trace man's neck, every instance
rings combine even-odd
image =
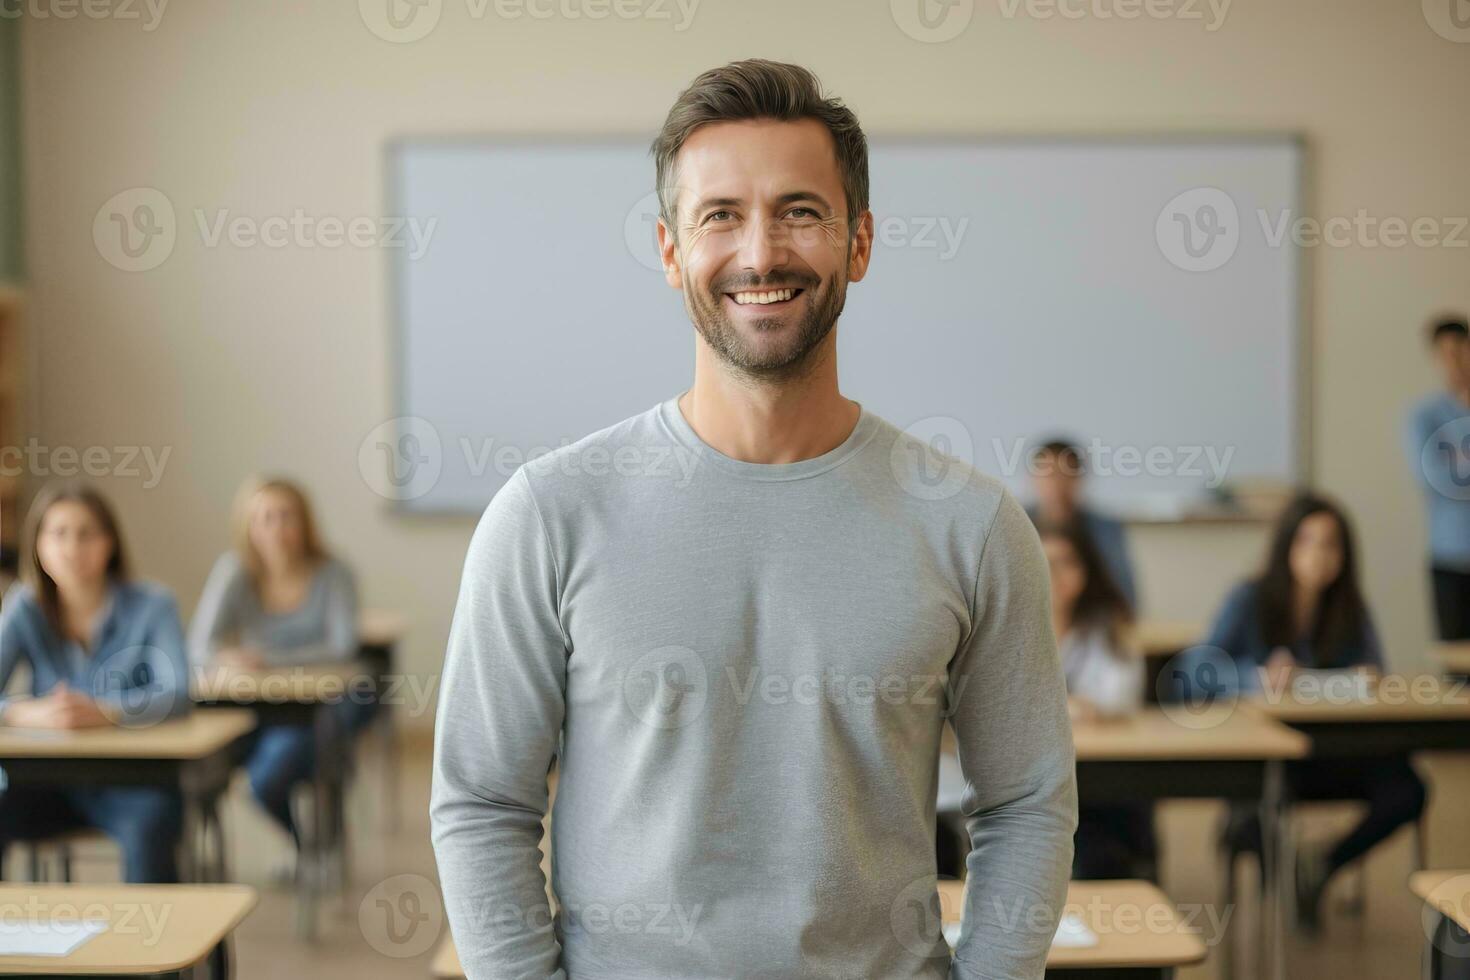
[[[852,434],[860,415],[860,405],[842,396],[838,388],[834,352],[823,358],[800,378],[769,384],[732,374],[700,340],[693,386],[679,398],[678,406],[688,424],[705,443],[732,459],[761,464],[784,464],[817,457],[838,447]]]

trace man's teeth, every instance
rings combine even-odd
[[[734,300],[738,305],[757,304],[767,304],[786,301],[792,298],[796,291],[793,287],[763,292],[739,292],[732,295]]]

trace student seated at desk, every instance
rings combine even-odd
[[[1084,471],[1081,451],[1066,440],[1055,439],[1042,444],[1032,453],[1030,471],[1035,500],[1027,509],[1034,522],[1056,525],[1078,523],[1093,539],[1111,577],[1131,609],[1136,612],[1138,604],[1133,565],[1127,542],[1126,531],[1120,522],[1086,506],[1082,498]]]
[[[248,482],[237,495],[233,516],[234,550],[221,555],[209,576],[190,628],[190,651],[195,662],[252,670],[353,660],[358,655],[358,599],[353,573],[323,548],[306,494],[291,481],[273,479]],[[256,729],[244,764],[254,794],[264,809],[299,843],[299,836],[291,813],[290,798],[295,786],[311,778],[315,767],[315,736],[310,725],[273,725]],[[348,696],[336,704],[338,726],[350,734],[365,722],[373,707]]]
[[[8,686],[16,667],[24,662],[30,673],[30,698],[0,696],[0,725],[59,730],[112,725],[141,726],[187,712],[190,707],[184,640],[174,597],[162,587],[132,580],[117,522],[105,500],[94,490],[76,483],[43,488],[28,514],[22,540],[22,581],[7,591],[0,614],[0,692]],[[79,826],[100,829],[119,844],[124,859],[123,877],[129,883],[172,883],[178,880],[175,853],[182,829],[182,802],[178,792],[154,787],[93,785],[58,788],[16,785],[0,791],[0,859],[11,842],[45,838]]]
[[[1206,646],[1226,651],[1235,665],[1235,681],[1224,680],[1237,691],[1288,694],[1293,672],[1300,668],[1337,670],[1364,669],[1377,673],[1382,667],[1382,651],[1374,625],[1358,585],[1354,537],[1345,514],[1335,503],[1314,494],[1300,494],[1287,507],[1278,522],[1263,571],[1231,592],[1214,622]],[[1310,759],[1293,765],[1287,770],[1294,799],[1364,799],[1370,812],[1355,829],[1329,849],[1298,849],[1298,921],[1309,931],[1317,929],[1321,893],[1332,875],[1424,812],[1426,789],[1406,756],[1369,759]],[[1239,815],[1232,820],[1232,835],[1240,849],[1258,847],[1259,824]]]
[[[1142,705],[1145,680],[1144,661],[1127,636],[1131,618],[1128,602],[1111,578],[1094,541],[1083,527],[1076,523],[1040,525],[1039,534],[1050,567],[1053,622],[1074,722],[1089,722],[1134,714]],[[1142,868],[1151,869],[1157,852],[1151,805],[1080,806],[1072,876],[1076,880],[1138,877]]]

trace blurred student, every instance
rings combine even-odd
[[[1470,640],[1470,328],[1463,317],[1445,317],[1429,324],[1429,342],[1442,379],[1442,389],[1423,398],[1411,411],[1407,432],[1407,448],[1413,475],[1425,494],[1429,543],[1429,563],[1438,634],[1442,640]]]
[[[1069,709],[1074,722],[1092,722],[1131,715],[1142,706],[1145,681],[1144,661],[1130,640],[1131,611],[1128,602],[1112,578],[1091,535],[1076,523],[1054,524],[1043,522],[1038,530],[1050,571],[1053,624],[1066,683]],[[1142,866],[1151,866],[1157,855],[1151,805],[1080,806],[1072,878],[1080,880],[1137,877]]]
[[[97,491],[80,484],[58,484],[41,490],[29,511],[22,534],[21,580],[7,592],[0,615],[0,692],[5,690],[19,664],[28,667],[30,697],[0,697],[0,724],[23,728],[64,730],[106,726],[139,727],[189,712],[190,704],[183,634],[174,597],[160,586],[132,580],[118,524],[108,504]],[[124,880],[131,883],[177,882],[176,852],[182,829],[182,802],[176,790],[153,787],[99,785],[44,787],[19,784],[0,791],[0,859],[11,842],[45,838],[70,829],[89,826],[108,834],[122,849]]]
[[[1279,519],[1262,573],[1232,590],[1215,620],[1206,645],[1225,651],[1235,663],[1235,681],[1224,684],[1236,691],[1287,692],[1298,669],[1362,671],[1376,676],[1384,662],[1377,632],[1359,588],[1354,538],[1344,511],[1324,497],[1307,493],[1295,497]],[[1293,799],[1366,799],[1369,813],[1351,832],[1331,846],[1299,849],[1297,875],[1298,920],[1310,932],[1318,928],[1320,895],[1334,873],[1422,814],[1426,789],[1405,755],[1356,759],[1315,759],[1292,765],[1288,771]],[[1259,825],[1236,821],[1242,847],[1258,847]]]
[[[1059,525],[1076,522],[1093,538],[1110,574],[1131,610],[1137,610],[1137,595],[1132,561],[1122,523],[1085,506],[1083,499],[1084,470],[1081,453],[1076,446],[1068,441],[1057,439],[1042,444],[1032,454],[1030,472],[1035,502],[1027,509],[1034,522]]]
[[[294,483],[280,479],[249,481],[236,496],[232,524],[233,550],[222,555],[210,573],[190,628],[190,651],[195,663],[252,671],[278,667],[350,661],[358,655],[358,595],[352,572],[323,548],[306,494]],[[317,760],[312,726],[282,724],[256,729],[244,764],[254,795],[268,814],[300,844],[289,802],[295,786],[312,778]],[[371,710],[353,695],[338,702],[338,723],[349,732],[360,726]]]

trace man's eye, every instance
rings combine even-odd
[[[805,207],[797,207],[788,212],[788,216],[806,219],[816,219],[821,217],[814,209]]]
[[[719,210],[708,215],[706,220],[720,221],[734,217],[728,210]]]

